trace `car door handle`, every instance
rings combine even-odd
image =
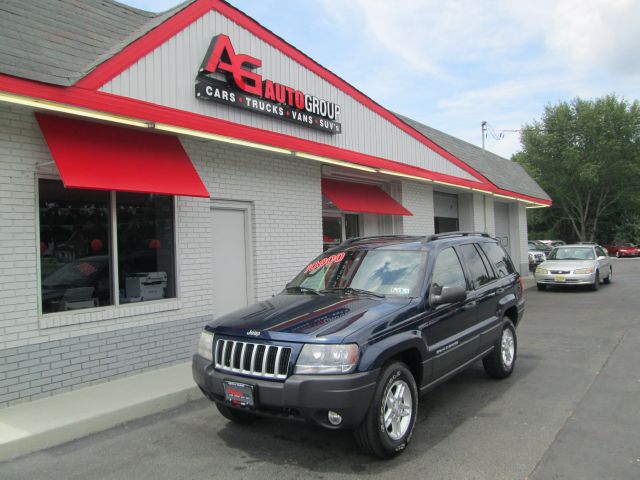
[[[477,306],[477,301],[469,301],[471,302],[467,302],[463,307],[464,310],[468,310]]]
[[[496,290],[496,294],[500,294],[504,293],[505,289],[506,288],[499,288]]]

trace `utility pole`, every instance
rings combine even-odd
[[[485,150],[485,141],[487,121],[482,121],[481,125],[482,137],[482,147],[483,153]]]

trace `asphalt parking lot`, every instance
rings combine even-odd
[[[247,427],[228,423],[206,399],[0,465],[0,479],[186,479],[233,478],[237,479],[340,478],[375,475],[379,478],[486,479],[639,479],[640,471],[640,259],[614,259],[614,281],[595,292],[576,288],[538,292],[535,288],[527,290],[527,310],[519,331],[519,354],[515,374],[505,381],[490,380],[479,363],[421,399],[418,422],[412,442],[406,453],[391,461],[378,461],[358,453],[350,435],[282,421],[264,420]]]

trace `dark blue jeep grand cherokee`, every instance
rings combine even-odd
[[[488,234],[456,232],[425,237],[385,236],[351,239],[315,258],[279,295],[219,318],[202,331],[197,354],[193,358],[193,377],[205,395],[215,403],[221,414],[232,421],[246,423],[265,415],[304,419],[332,429],[353,429],[360,448],[379,457],[391,457],[404,449],[412,436],[420,395],[481,358],[488,376],[501,379],[513,373],[517,351],[516,330],[524,309],[523,285],[506,251]]]

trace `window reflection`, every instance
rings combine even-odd
[[[119,298],[121,303],[127,303],[162,299],[175,297],[174,258],[174,230],[172,197],[163,195],[128,193],[117,193],[117,225]]]
[[[109,225],[109,192],[71,189],[65,189],[60,181],[41,179],[39,183],[40,257],[41,270],[42,308],[43,313],[87,308],[114,304],[111,288]]]

